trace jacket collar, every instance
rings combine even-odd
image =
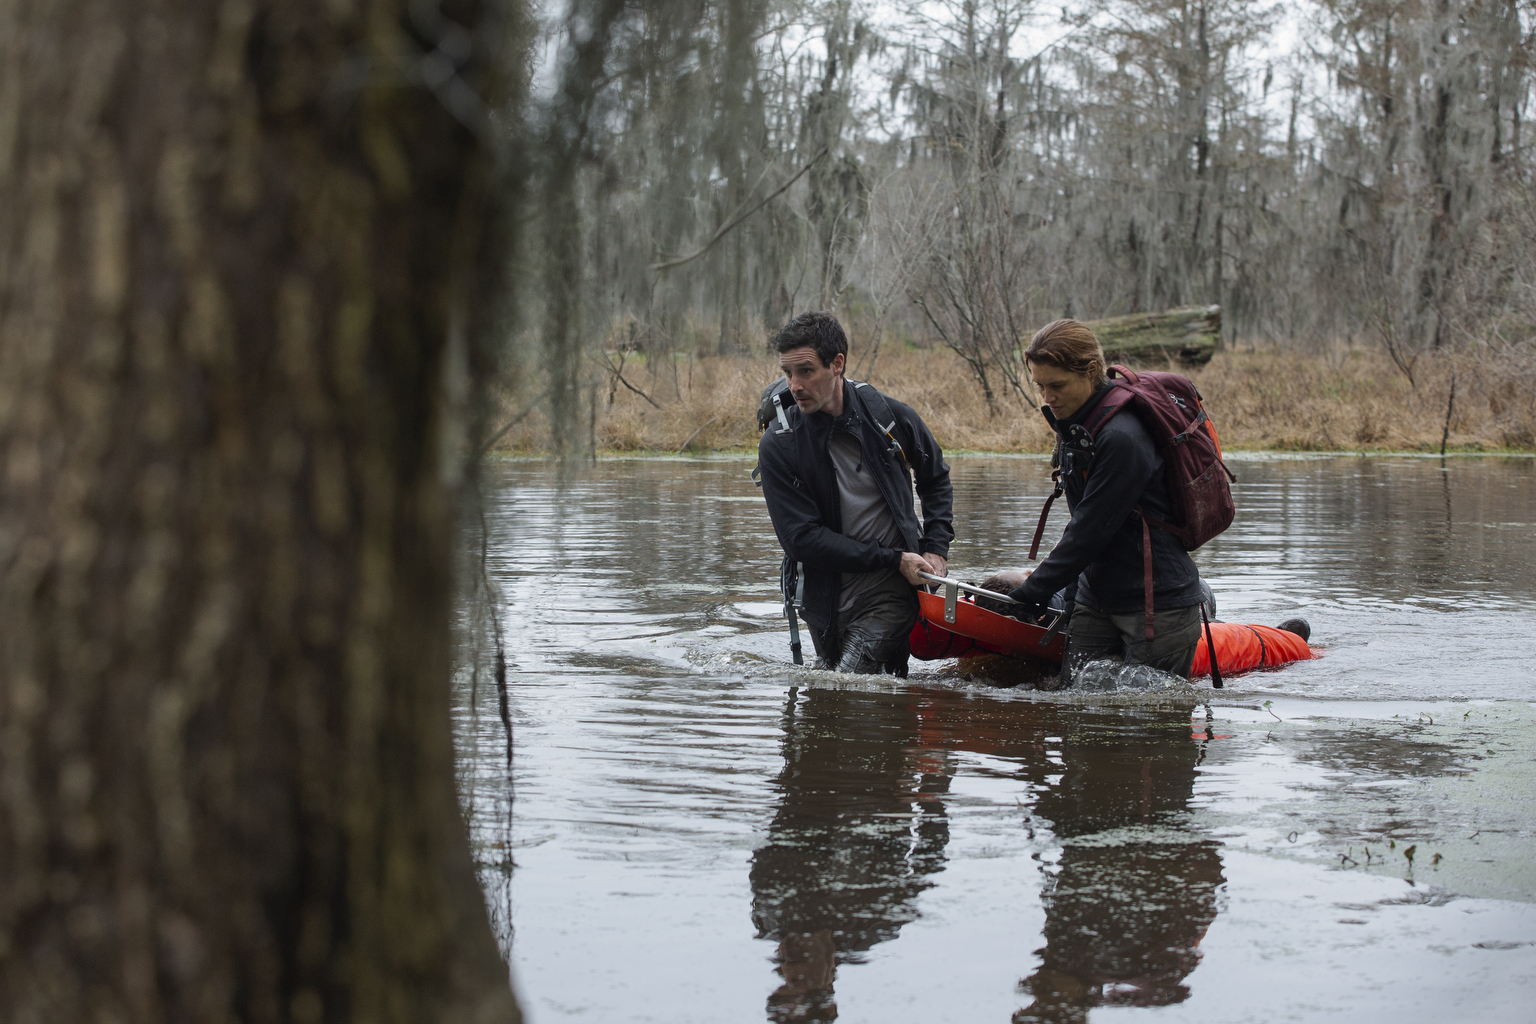
[[[1113,383],[1106,382],[1098,386],[1094,392],[1079,409],[1064,419],[1058,420],[1048,407],[1042,406],[1041,410],[1049,425],[1059,434],[1065,435],[1073,426],[1085,422],[1098,407],[1103,400],[1113,388]]]
[[[806,421],[816,436],[824,436],[834,428],[853,432],[862,416],[862,405],[855,400],[856,391],[844,377],[843,390],[843,410],[836,418],[829,413],[821,411],[805,416]]]

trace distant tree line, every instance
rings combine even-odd
[[[574,416],[584,352],[751,352],[795,310],[830,308],[850,326],[865,373],[888,336],[947,344],[969,362],[990,401],[1022,388],[1017,340],[1044,321],[1219,303],[1226,343],[1379,344],[1411,380],[1424,353],[1472,348],[1494,356],[1522,350],[1536,322],[1536,219],[1527,134],[1536,8],[1529,0],[1313,0],[1293,7],[1236,0],[1082,0],[1062,8],[1020,0],[934,0],[900,8],[841,0],[660,0],[642,5],[576,0],[568,16],[547,26],[544,106],[530,107],[530,243],[524,251],[526,331],[542,336],[557,407]]]

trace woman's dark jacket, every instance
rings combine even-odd
[[[844,381],[844,412],[836,419],[823,411],[806,416],[791,402],[785,414],[791,430],[785,434],[777,422],[771,422],[758,443],[763,493],[778,539],[789,561],[804,563],[805,584],[802,617],[817,630],[827,630],[836,620],[842,572],[861,573],[899,566],[902,551],[852,539],[841,534],[840,498],[834,467],[828,449],[833,429],[848,429],[859,438],[863,454],[901,532],[906,551],[946,555],[952,539],[952,493],[948,467],[931,432],[909,405],[887,398],[895,424],[893,432],[905,454],[905,465],[889,451],[890,443],[877,427],[865,399],[869,386],[856,388]],[[914,480],[922,508],[923,524],[917,522],[911,498]]]
[[[1014,596],[1045,605],[1053,594],[1076,581],[1076,600],[1104,614],[1134,613],[1144,609],[1142,523],[1132,510],[1139,504],[1151,518],[1169,523],[1177,518],[1164,478],[1163,460],[1146,428],[1129,408],[1117,412],[1091,440],[1081,426],[1111,389],[1106,383],[1073,415],[1058,422],[1047,408],[1041,410],[1058,435],[1057,451],[1061,472],[1060,481],[1072,516],[1059,542]],[[1152,526],[1149,531],[1153,555],[1154,608],[1170,610],[1198,605],[1201,599],[1198,570],[1179,540],[1170,532]]]

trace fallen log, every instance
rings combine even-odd
[[[1085,322],[1100,342],[1109,363],[1164,363],[1171,359],[1187,366],[1205,365],[1216,351],[1221,325],[1221,308],[1217,305],[1199,307],[1183,307],[1156,313],[1140,313]]]

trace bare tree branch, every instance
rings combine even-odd
[[[824,148],[779,188],[752,207],[724,225],[699,249],[687,256],[651,265],[653,271],[663,271],[684,265],[704,255],[734,228],[786,191],[828,153],[828,149]]]

